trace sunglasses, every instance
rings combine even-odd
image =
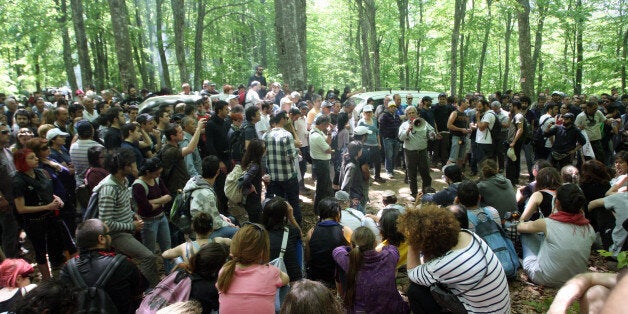
[[[10,133],[10,131],[8,130],[3,130],[1,131],[0,132],[1,134],[5,135]]]
[[[49,148],[49,146],[45,145],[47,146],[43,146],[39,149],[42,151],[48,150]]]

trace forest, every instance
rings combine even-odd
[[[93,85],[97,89],[114,88],[121,91],[131,85],[152,90],[168,87],[178,93],[182,83],[189,82],[194,90],[199,90],[203,80],[235,85],[245,83],[256,65],[264,65],[266,80],[286,83],[294,90],[305,90],[307,85],[323,88],[405,89],[448,92],[458,94],[476,91],[487,93],[510,90],[521,91],[529,95],[548,90],[559,90],[571,94],[608,92],[612,86],[626,94],[626,66],[628,62],[628,0],[254,0],[37,0],[0,0],[0,86],[0,93],[26,93],[51,87],[68,86],[73,89]]]

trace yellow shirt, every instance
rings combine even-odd
[[[397,265],[397,269],[398,269],[402,266],[406,266],[407,258],[408,246],[406,241],[404,241],[397,247],[399,252],[400,257]],[[382,250],[383,246],[388,245],[389,245],[387,240],[385,240],[379,244],[376,248],[376,252],[377,250],[378,252]]]

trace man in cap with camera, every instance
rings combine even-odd
[[[410,106],[406,108],[405,112],[407,119],[399,128],[398,137],[403,143],[403,145],[411,194],[414,199],[417,194],[417,172],[421,175],[422,181],[422,190],[431,186],[431,180],[428,155],[428,142],[430,138],[434,138],[435,134],[434,128],[424,119],[418,115],[415,107]]]

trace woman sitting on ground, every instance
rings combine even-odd
[[[520,219],[521,221],[536,220],[540,218],[551,216],[553,206],[552,201],[555,196],[556,189],[561,186],[562,182],[560,175],[556,169],[552,167],[546,168],[539,171],[536,177],[536,190],[529,199],[523,212]]]
[[[282,314],[317,314],[321,313],[323,308],[325,313],[332,314],[343,314],[345,312],[334,293],[323,284],[319,282],[306,279],[304,279],[295,283],[286,297],[280,312]]]
[[[548,217],[528,222],[519,223],[516,228],[521,235],[523,254],[523,267],[531,281],[537,284],[553,287],[559,287],[575,275],[586,271],[591,251],[591,246],[595,239],[595,233],[589,222],[584,216],[581,210],[585,200],[584,195],[578,186],[574,184],[561,185],[557,190],[554,202],[555,212]]]
[[[209,240],[209,236],[213,230],[212,228],[213,222],[211,218],[207,213],[202,212],[195,215],[192,219],[191,227],[195,234],[196,240],[183,243],[174,248],[168,250],[162,253],[162,257],[168,259],[175,259],[175,266],[183,262],[188,263],[191,257],[201,249],[206,244],[213,242],[224,244],[228,246],[231,242],[231,239],[218,237]]]
[[[307,259],[307,277],[312,280],[320,281],[330,288],[335,288],[335,273],[336,265],[333,259],[332,252],[336,247],[349,244],[351,237],[351,228],[340,225],[341,211],[340,205],[334,198],[328,197],[320,201],[318,205],[319,221],[314,228],[309,231],[307,237],[309,255]]]
[[[582,166],[582,174],[580,187],[584,194],[587,203],[600,199],[605,197],[605,193],[611,188],[610,181],[611,177],[606,166],[601,162],[597,160],[588,160]],[[612,212],[604,209],[603,203],[600,208],[595,208],[585,211],[585,216],[590,222],[595,231],[600,233],[601,238],[604,248],[608,248],[612,243],[611,233],[615,225],[615,218]]]
[[[345,281],[341,290],[344,295],[343,297],[348,313],[383,313],[389,311],[393,313],[409,313],[408,303],[404,302],[397,289],[395,281],[396,267],[400,255],[395,246],[387,245],[379,252],[375,250],[375,236],[371,230],[366,227],[358,227],[352,235],[351,246],[342,246],[333,250],[333,258],[346,274]]]
[[[430,286],[434,284],[443,284],[453,293],[459,295],[458,297],[468,312],[499,313],[510,312],[510,298],[507,280],[503,268],[491,249],[481,238],[467,230],[461,230],[459,223],[451,211],[432,205],[424,206],[420,209],[410,210],[399,218],[399,229],[407,239],[409,245],[407,262],[408,276],[411,282],[408,293],[411,308],[413,313],[440,313],[442,308],[434,299],[430,291]]]
[[[478,183],[478,188],[482,197],[481,206],[491,206],[497,209],[502,219],[504,219],[504,214],[507,212],[514,212],[518,210],[516,202],[516,198],[513,186],[509,180],[499,173],[497,163],[492,159],[485,159],[481,164],[482,179]]]
[[[202,246],[190,259],[188,269],[190,273],[190,277],[192,282],[189,299],[199,301],[202,306],[204,314],[215,313],[219,310],[219,300],[218,291],[216,288],[216,283],[218,276],[218,272],[225,263],[229,255],[229,246],[224,244],[215,242]]]
[[[394,208],[383,209],[381,218],[378,221],[380,228],[380,234],[383,241],[376,247],[376,251],[382,251],[385,246],[392,246],[396,247],[399,253],[400,257],[397,264],[398,269],[406,264],[407,253],[408,249],[407,243],[403,234],[398,229],[398,224],[397,226],[398,219],[402,212]]]

